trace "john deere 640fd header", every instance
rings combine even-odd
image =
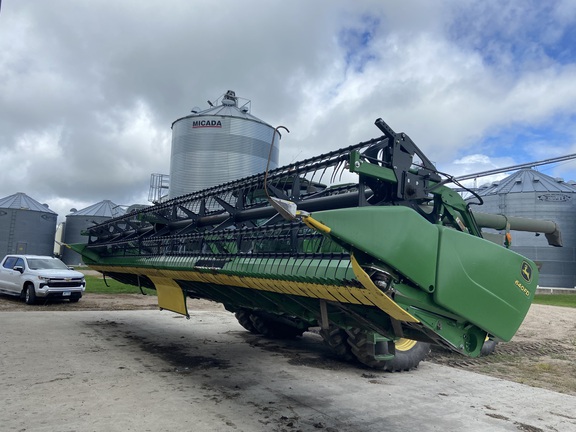
[[[538,281],[538,269],[532,261],[482,237],[480,217],[476,220],[467,203],[457,193],[443,185],[452,179],[444,179],[406,134],[394,132],[381,118],[374,123],[384,134],[375,139],[270,171],[186,195],[89,228],[89,243],[74,246],[89,266],[121,282],[158,290],[159,307],[187,315],[186,297],[210,299],[224,304],[247,330],[271,337],[296,337],[312,326],[320,326],[323,338],[340,355],[380,369],[398,370],[414,368],[429,349],[429,343],[442,345],[468,356],[478,356],[486,339],[509,341],[522,322],[530,306]],[[346,170],[354,174],[355,182],[331,187]],[[535,223],[531,230],[554,234]]]

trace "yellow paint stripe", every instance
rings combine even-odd
[[[344,299],[344,303],[361,304],[356,297],[352,294],[354,291],[358,291],[358,289],[356,288],[352,288],[344,287],[341,289],[336,293]]]
[[[187,281],[233,286],[243,288],[307,297],[352,304],[374,306],[380,309],[397,320],[409,322],[420,322],[377,288],[366,273],[352,256],[352,265],[355,275],[365,288],[356,288],[333,285],[291,281],[222,274],[206,273],[192,270],[188,271],[176,270],[162,270],[149,268],[114,266],[114,267],[91,265],[92,269],[103,272],[109,271],[113,272],[146,275],[154,281],[154,278],[170,279],[177,279]]]
[[[285,281],[279,280],[274,280],[274,285],[279,292],[289,295],[302,295],[300,289],[297,289],[300,287],[291,286],[290,284],[286,284]],[[260,286],[264,289],[266,289],[266,285],[263,285],[261,282]]]
[[[318,221],[312,217],[310,216],[304,216],[303,215],[302,220],[309,228],[313,229],[322,233],[330,233],[331,229],[327,226]]]

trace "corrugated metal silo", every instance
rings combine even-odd
[[[22,254],[53,255],[57,218],[57,214],[49,209],[47,205],[41,204],[23,193],[16,193],[0,200],[0,256],[17,253]]]
[[[484,205],[473,208],[480,212],[555,221],[561,230],[563,247],[557,248],[549,246],[544,236],[537,236],[533,233],[521,232],[514,232],[511,249],[542,264],[540,286],[545,287],[555,287],[572,288],[576,286],[576,188],[560,179],[551,177],[531,169],[523,169],[498,182],[483,186],[477,192],[484,201]]]
[[[219,104],[203,111],[195,109],[192,114],[177,120],[172,124],[172,138],[169,197],[172,198],[230,181],[265,171],[275,128],[249,113],[249,102],[240,106],[234,92],[229,90],[222,98]],[[274,137],[270,162],[270,169],[278,167],[280,133],[277,133]]]
[[[93,205],[77,211],[72,208],[71,213],[66,216],[66,223],[63,241],[68,244],[83,243],[87,243],[89,237],[81,235],[82,232],[95,224],[101,223],[111,218],[123,215],[125,210],[107,199]],[[77,265],[83,262],[80,255],[68,248],[63,248],[62,253],[62,260],[69,265]]]

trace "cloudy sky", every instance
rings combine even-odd
[[[576,0],[513,0],[508,2],[461,0],[348,1],[162,0],[1,0],[0,19],[0,199],[19,191],[47,204],[63,218],[73,206],[80,209],[107,198],[119,204],[147,203],[150,173],[169,173],[171,123],[197,106],[204,108],[228,89],[252,101],[252,113],[272,125],[283,125],[291,129],[281,142],[280,164],[288,163],[380,135],[372,121],[381,116],[394,130],[407,132],[440,170],[457,175],[576,153]],[[538,168],[547,174],[576,180],[576,161]]]

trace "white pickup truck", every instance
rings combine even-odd
[[[20,255],[6,255],[0,265],[0,293],[14,295],[24,299],[27,304],[33,304],[39,299],[57,298],[68,299],[72,302],[77,302],[82,296],[85,290],[86,283],[83,274],[71,269],[58,259],[50,256]]]

